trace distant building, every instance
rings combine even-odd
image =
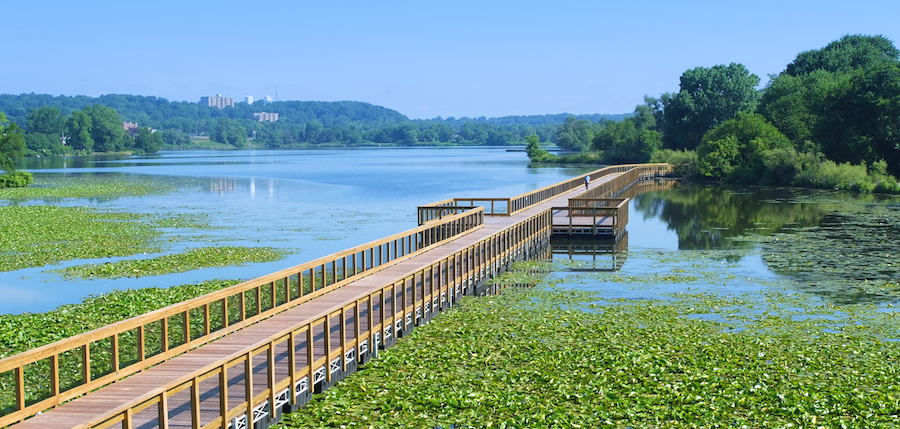
[[[123,128],[133,139],[139,131],[140,127],[137,123],[131,122],[123,122]],[[149,132],[153,133],[157,132],[157,130],[151,128]]]
[[[272,102],[272,97],[268,95],[265,95],[263,98],[267,104]]]
[[[252,105],[254,101],[254,100],[253,96],[251,96],[247,95],[249,96],[245,96],[245,101],[248,105]]]
[[[222,109],[229,106],[234,107],[234,102],[232,97],[224,97],[219,94],[217,96],[201,97],[200,104],[211,107],[216,107]]]
[[[132,138],[137,134],[139,129],[139,125],[137,123],[131,122],[123,122],[123,127],[125,131],[129,133],[129,134]]]
[[[258,121],[263,122],[276,122],[279,118],[279,113],[262,112],[257,113],[252,114]]]

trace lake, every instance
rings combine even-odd
[[[17,204],[60,204],[170,216],[203,217],[210,227],[192,231],[167,231],[163,241],[165,253],[69,261],[56,265],[0,273],[0,314],[44,311],[114,289],[164,287],[213,279],[249,279],[417,226],[416,206],[451,197],[509,197],[577,176],[594,168],[530,168],[524,152],[509,152],[504,148],[451,147],[447,148],[377,148],[275,151],[179,151],[150,156],[79,157],[30,159],[21,167],[34,173],[38,183],[42,178],[85,175],[161,183],[172,191],[150,196],[26,201]],[[679,184],[639,195],[631,202],[626,253],[571,256],[560,254],[553,276],[560,285],[602,291],[611,298],[654,299],[687,290],[736,295],[777,285],[813,292],[832,302],[895,302],[896,296],[885,291],[861,291],[854,281],[898,278],[896,221],[877,226],[878,219],[891,219],[897,199],[866,196],[861,198],[841,192],[811,192],[783,189],[729,189],[724,187]],[[51,271],[67,266],[151,257],[209,245],[268,246],[293,252],[281,261],[226,268],[213,268],[160,276],[107,280],[64,280]],[[858,246],[851,257],[837,251],[833,259],[818,254],[815,247],[788,252],[779,247],[800,237],[835,248],[844,239],[835,235],[848,223],[867,240],[876,240],[881,232],[887,240],[877,246]],[[872,270],[840,270],[849,261],[866,261]]]

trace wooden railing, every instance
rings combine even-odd
[[[454,198],[432,203],[421,207],[444,207],[481,205],[485,207],[485,216],[510,216],[562,194],[585,185],[583,176],[575,178],[510,198]],[[602,189],[590,194],[584,194],[583,198],[601,198],[610,197],[609,191],[624,182],[631,183],[643,178],[654,177],[662,177],[671,173],[673,167],[669,164],[663,163],[659,164],[632,164],[611,166],[599,169],[587,174],[593,182],[604,176],[612,174],[634,172],[625,178],[614,178],[615,184],[605,183],[600,187],[591,188],[591,192],[598,188]]]
[[[317,385],[340,376],[363,355],[394,341],[401,332],[408,333],[420,322],[430,319],[435,312],[449,307],[462,295],[473,291],[477,283],[498,273],[540,243],[547,246],[552,222],[550,212],[545,211],[431,263],[427,267],[404,273],[377,290],[356,296],[328,311],[292,326],[285,326],[282,331],[235,351],[231,356],[168,384],[144,400],[119,411],[115,415],[101,416],[85,427],[104,428],[112,426],[127,428],[137,427],[139,417],[141,425],[165,427],[172,414],[170,403],[177,394],[190,405],[179,407],[182,413],[189,412],[192,428],[228,428],[233,420],[235,427],[251,427],[251,423],[267,417],[275,418],[278,410],[285,405],[295,405]],[[244,377],[242,401],[230,403],[228,390],[235,377]],[[265,387],[254,388],[252,377],[265,376]],[[200,413],[211,409],[216,413]]]
[[[430,222],[441,220],[445,217],[461,213],[475,208],[477,206],[449,206],[439,205],[437,206],[421,206],[417,208],[418,216],[418,225],[423,225]]]
[[[483,227],[484,210],[479,206],[441,220],[261,277],[218,291],[0,360],[0,404],[7,403],[6,407],[0,407],[0,427],[6,426],[168,359],[203,344],[295,306],[385,267],[418,254],[435,245]]]
[[[597,219],[611,218],[615,237],[620,237],[623,235],[628,222],[628,216],[629,212],[628,208],[629,198],[593,199],[582,199],[574,198],[569,200],[569,205],[566,209],[572,227],[572,219],[575,217],[592,217],[594,226],[596,229]],[[563,208],[555,208],[552,210],[560,210]]]

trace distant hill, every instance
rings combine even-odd
[[[598,122],[602,120],[619,121],[625,118],[633,115],[633,113],[617,114],[578,114],[561,113],[557,114],[531,115],[508,116],[487,118],[483,116],[477,118],[463,117],[458,119],[451,117],[444,119],[440,117],[432,119],[427,119],[422,121],[430,122],[444,123],[451,126],[460,125],[464,123],[479,123],[504,126],[517,125],[524,125],[536,127],[543,125],[559,125],[565,122],[566,117],[573,116],[578,119],[585,119],[594,122]]]
[[[253,120],[252,113],[263,111],[279,113],[281,123],[302,124],[315,120],[327,127],[352,125],[363,128],[367,128],[408,121],[407,117],[394,110],[362,102],[350,101],[327,102],[311,101],[283,101],[268,103],[258,102],[251,106],[245,103],[237,103],[234,108],[221,109],[183,101],[170,101],[159,97],[111,94],[98,97],[78,96],[55,96],[31,93],[16,95],[0,94],[0,111],[5,112],[9,119],[24,127],[28,111],[43,106],[57,107],[66,115],[92,104],[100,104],[117,110],[123,120],[161,129],[180,129],[186,132],[204,129],[208,122],[214,122],[220,118]]]
[[[57,107],[65,117],[94,103],[116,109],[122,120],[170,132],[166,145],[175,147],[188,141],[187,134],[200,134],[224,140],[225,130],[233,130],[239,142],[252,137],[254,146],[276,148],[324,145],[358,145],[377,144],[400,145],[500,145],[523,144],[526,136],[536,133],[543,142],[556,142],[557,128],[570,116],[595,122],[621,120],[630,114],[603,114],[571,115],[567,113],[486,118],[441,118],[413,120],[395,110],[363,102],[351,101],[324,102],[320,101],[279,101],[267,103],[261,100],[251,105],[241,102],[223,109],[201,105],[197,102],[169,101],[160,97],[111,94],[98,97],[78,96],[56,96],[32,93],[16,95],[0,94],[0,111],[24,129],[28,112],[44,106]],[[278,122],[258,122],[253,115],[258,112],[279,113]],[[45,149],[33,144],[30,149],[40,154]]]

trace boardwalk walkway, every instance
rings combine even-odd
[[[425,250],[382,267],[312,299],[58,406],[12,426],[16,428],[70,428],[109,427],[136,428],[265,427],[279,419],[281,411],[290,411],[306,403],[314,391],[321,391],[356,370],[358,364],[377,356],[378,350],[388,347],[442,310],[451,306],[464,294],[474,294],[478,285],[516,260],[532,256],[546,249],[552,226],[551,208],[568,205],[568,199],[586,193],[582,187],[559,194],[509,216],[484,217],[483,225],[464,231]],[[612,173],[591,181],[591,189],[604,187],[623,173]],[[322,278],[328,276],[323,263]],[[351,267],[345,258],[344,269]],[[272,297],[276,296],[273,280]]]

